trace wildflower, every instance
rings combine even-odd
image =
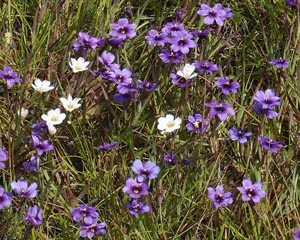
[[[181,118],[177,117],[175,120],[174,117],[172,114],[167,114],[166,117],[160,117],[158,120],[158,129],[162,131],[162,133],[169,132],[173,132],[175,130],[180,128],[180,125],[182,121]]]
[[[38,154],[40,156],[44,153],[49,151],[53,151],[54,150],[54,146],[52,145],[51,144],[49,140],[43,140],[40,136],[32,135],[32,143]]]
[[[79,234],[81,238],[82,237],[88,237],[90,239],[94,237],[96,235],[101,235],[106,234],[106,224],[104,222],[98,223],[97,221],[93,221],[95,222],[89,224],[85,223],[85,222],[80,225],[81,229]]]
[[[138,80],[138,88],[142,89],[148,92],[150,92],[154,90],[158,90],[157,89],[158,84],[157,83],[153,83],[149,81],[145,80],[144,81],[140,80]]]
[[[294,7],[298,7],[296,6],[300,7],[300,1],[298,0],[287,0],[285,1],[287,5]]]
[[[39,225],[43,224],[42,216],[42,212],[41,208],[40,208],[36,205],[32,206],[34,207],[29,207],[25,216],[24,219],[26,222],[31,224],[35,226],[39,226]]]
[[[149,30],[148,34],[145,38],[147,41],[148,39],[148,44],[152,46],[158,45],[160,46],[164,46],[167,42],[168,44],[169,39],[166,33],[162,33],[160,34],[154,29],[150,29],[152,30]]]
[[[42,134],[43,132],[47,131],[47,126],[46,122],[42,121],[44,122],[42,122],[35,124],[32,125],[32,135],[36,135],[38,136]]]
[[[0,71],[0,79],[2,79],[6,80],[8,88],[12,88],[15,83],[23,82],[23,79],[20,78],[16,72],[14,72],[13,68],[12,68],[8,66],[4,66],[3,71]]]
[[[259,137],[258,139],[261,143],[263,148],[272,152],[273,153],[277,153],[278,149],[282,147],[283,147],[283,145],[279,143],[280,142],[274,140],[267,137]]]
[[[172,83],[182,88],[186,87],[188,84],[192,82],[192,79],[187,79],[183,78],[176,74],[172,73],[170,74],[172,81]]]
[[[37,167],[39,167],[40,159],[39,157],[33,156],[32,156],[29,161],[22,162],[24,163],[22,164],[25,170],[31,172],[36,173],[37,171]]]
[[[188,116],[188,121],[190,122],[186,124],[186,128],[190,131],[192,131],[198,134],[201,132],[207,132],[208,130],[207,126],[209,122],[207,121],[209,120],[203,120],[202,115],[200,114],[196,114]]]
[[[132,77],[131,79],[132,72],[127,68],[121,69],[123,70],[119,69],[115,68],[117,69],[112,69],[114,70],[110,72],[110,76],[111,80],[115,82],[116,84],[120,84],[124,82],[127,83],[133,81]]]
[[[195,61],[194,65],[200,73],[206,73],[210,75],[212,75],[214,71],[217,71],[218,70],[218,66],[217,65],[212,63],[207,60],[203,61],[205,62]]]
[[[232,93],[237,93],[237,90],[240,86],[241,85],[237,82],[232,81],[229,77],[224,77],[226,78],[218,78],[216,82],[215,81],[215,86],[221,89],[222,93],[226,95],[228,95]]]
[[[280,104],[280,97],[275,96],[274,90],[268,89],[264,92],[265,91],[257,91],[256,95],[254,96],[254,100],[261,104],[263,109],[273,109],[274,106],[279,106]]]
[[[176,158],[174,154],[172,153],[168,153],[170,154],[165,155],[163,159],[165,163],[172,165],[175,165],[176,163]]]
[[[237,140],[242,144],[247,142],[247,137],[251,136],[253,134],[250,132],[246,132],[241,129],[241,127],[239,127],[236,129],[230,128],[229,131],[231,140],[235,141]]]
[[[8,154],[6,150],[2,149],[1,145],[0,148],[0,169],[4,169],[6,166],[3,162],[7,160],[8,158]]]
[[[86,53],[87,53],[89,49],[95,49],[102,45],[103,42],[102,41],[101,37],[97,38],[97,37],[90,36],[88,33],[84,32],[79,32],[79,38],[78,40],[74,42],[73,46],[75,51],[77,51],[81,49],[83,49],[83,52]]]
[[[180,52],[183,54],[188,54],[190,48],[194,48],[196,47],[196,43],[193,38],[193,36],[192,34],[185,31],[180,31],[172,33],[172,37],[170,40],[170,44],[171,44],[170,48],[175,52]]]
[[[89,61],[85,61],[85,59],[81,57],[77,58],[79,59],[71,58],[71,62],[69,62],[69,64],[73,71],[75,73],[83,71],[88,70],[87,66],[88,66],[90,62]]]
[[[123,189],[123,192],[129,194],[131,198],[139,198],[144,195],[148,195],[149,194],[148,189],[149,188],[147,183],[143,182],[139,182],[137,178],[133,179],[134,178],[128,178],[126,181],[126,185]]]
[[[22,119],[25,119],[28,115],[28,109],[22,107],[19,111],[18,114]]]
[[[19,196],[27,198],[34,198],[38,195],[38,191],[36,190],[37,186],[38,186],[36,182],[34,182],[29,186],[28,187],[28,182],[25,180],[17,180],[17,182],[13,181],[11,182],[11,186],[14,192]]]
[[[207,38],[208,34],[213,30],[209,28],[204,28],[206,29],[203,29],[199,31],[193,31],[192,34],[194,37],[194,38],[199,37],[197,38],[202,39]]]
[[[156,164],[151,161],[147,161],[144,165],[140,159],[136,159],[133,163],[132,167],[131,167],[134,173],[138,174],[137,180],[140,182],[144,181],[147,179],[156,179],[160,171],[160,167],[155,165]]]
[[[103,51],[103,52],[101,56],[102,57],[98,57],[99,62],[103,65],[108,69],[112,70],[113,69],[119,69],[120,67],[120,65],[115,63],[113,63],[115,59],[115,54],[114,56],[111,52]]]
[[[261,182],[257,182],[253,184],[252,184],[251,180],[247,179],[244,179],[242,182],[243,187],[237,187],[237,188],[240,192],[242,195],[242,200],[245,201],[249,201],[251,200],[256,203],[259,203],[263,197],[264,198],[266,196],[266,192],[263,190],[262,189],[262,184]]]
[[[61,113],[61,110],[59,108],[53,109],[49,110],[47,114],[44,114],[40,117],[46,122],[47,126],[52,125],[56,125],[61,124],[66,117],[66,115],[65,113]]]
[[[4,190],[1,186],[0,188],[0,210],[4,208],[6,206],[10,206],[11,204],[11,194],[4,191]]]
[[[162,31],[163,33],[170,34],[176,32],[180,32],[185,31],[184,26],[184,25],[178,22],[169,22],[167,23],[163,26]]]
[[[269,62],[270,64],[274,65],[278,68],[288,68],[288,64],[289,60],[280,58],[277,58]]]
[[[128,20],[126,18],[122,18],[118,20],[118,23],[111,23],[110,26],[112,30],[111,31],[109,34],[113,37],[120,38],[118,39],[124,40],[127,38],[132,38],[136,36],[136,32],[133,30],[136,28],[136,24],[129,24]]]
[[[110,38],[107,40],[108,44],[109,44],[114,47],[124,46],[123,45],[125,44],[125,40],[121,39],[118,37],[114,37]]]
[[[194,73],[195,69],[195,66],[190,64],[185,64],[184,68],[179,70],[176,74],[183,78],[187,79],[185,80],[191,79],[197,76],[197,73]]]
[[[102,151],[108,151],[112,149],[117,147],[118,146],[118,142],[115,141],[111,143],[105,143],[102,145],[98,147],[97,146],[97,150]]]
[[[99,214],[95,208],[90,206],[86,206],[85,204],[79,204],[78,207],[71,210],[70,213],[72,217],[75,222],[79,222],[79,221],[83,220],[84,223],[88,224],[92,224],[99,216]]]
[[[151,211],[151,207],[147,205],[142,201],[139,201],[139,202],[135,199],[130,202],[126,203],[126,205],[125,205],[128,209],[130,214],[135,216],[136,215],[140,213],[144,213],[149,212]]]
[[[273,108],[269,109],[271,108],[264,108],[262,107],[263,105],[259,103],[256,103],[252,108],[257,114],[264,115],[268,118],[270,119],[274,118],[278,116],[278,113],[277,112],[273,110]]]
[[[294,240],[300,240],[300,230],[294,230],[293,232],[294,236]]]
[[[190,165],[190,161],[188,157],[185,156],[182,161],[183,164],[186,165]]]
[[[197,14],[205,17],[204,19],[204,23],[208,25],[212,25],[215,21],[219,26],[223,26],[226,16],[229,16],[227,12],[229,11],[224,11],[224,10],[221,4],[218,3],[214,5],[213,8],[210,7],[206,4],[201,4],[201,9],[197,11]]]
[[[176,52],[172,50],[166,49],[167,50],[162,50],[160,54],[159,55],[160,59],[165,63],[167,63],[172,62],[177,64],[180,63],[183,58],[183,56],[181,52]]]
[[[46,80],[43,80],[43,81],[37,78],[34,82],[34,84],[32,84],[32,87],[37,91],[41,93],[47,92],[55,88],[49,84],[51,84],[50,81]]]
[[[61,103],[62,103],[64,108],[68,111],[72,112],[73,110],[77,109],[82,105],[78,103],[81,99],[82,98],[78,98],[72,99],[72,97],[69,93],[68,98],[63,98],[65,97],[60,98]]]
[[[223,190],[223,186],[219,184],[216,187],[216,189],[214,189],[210,187],[208,189],[208,196],[213,202],[215,207],[218,208],[222,206],[226,207],[231,204],[233,203],[233,199],[231,196],[232,193],[230,192],[224,192]]]
[[[235,113],[233,109],[232,109],[228,103],[220,102],[222,103],[211,103],[205,104],[205,106],[210,107],[210,111],[209,115],[211,119],[212,118],[216,116],[222,121],[226,120],[227,116],[230,115],[234,115]]]

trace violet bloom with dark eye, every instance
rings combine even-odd
[[[243,144],[247,142],[247,137],[251,136],[252,134],[251,132],[247,132],[243,131],[239,126],[237,129],[234,129],[230,128],[229,131],[231,140],[235,141],[239,141],[242,145]]]
[[[203,120],[203,118],[201,114],[196,114],[188,116],[188,121],[190,122],[186,124],[186,128],[190,131],[192,131],[198,134],[202,132],[206,132],[208,131],[208,127],[209,121],[207,120]]]
[[[274,118],[278,116],[278,113],[271,108],[264,108],[262,107],[263,105],[259,103],[256,103],[252,108],[257,114],[264,115],[268,118],[270,119]]]
[[[71,210],[70,213],[72,217],[75,222],[79,222],[79,221],[83,220],[84,223],[88,224],[92,224],[99,216],[99,214],[95,208],[90,206],[86,206],[85,204],[79,204],[78,207]]]
[[[176,163],[176,158],[174,154],[172,153],[168,153],[170,154],[165,155],[163,159],[165,163],[172,165],[175,165]]]
[[[300,230],[294,230],[293,232],[294,236],[294,240],[300,240]]]
[[[193,31],[192,34],[194,37],[194,38],[199,37],[197,38],[202,39],[207,38],[208,34],[213,30],[209,28],[205,28],[207,29],[203,29],[200,31]]]
[[[101,235],[106,234],[107,230],[106,229],[106,223],[103,222],[99,223],[98,223],[96,219],[94,222],[90,224],[84,223],[80,224],[81,229],[79,234],[81,238],[82,237],[87,237],[90,239],[94,237],[96,235]]]
[[[151,82],[146,80],[142,81],[143,80],[138,80],[138,88],[142,89],[148,92],[150,92],[156,90],[157,90],[157,88],[158,84],[156,83],[151,83]]]
[[[105,143],[102,145],[98,147],[97,146],[97,150],[102,151],[108,151],[117,147],[118,146],[118,142],[115,141],[111,143]]]
[[[257,91],[256,95],[254,96],[254,100],[261,104],[263,109],[271,109],[276,106],[279,106],[280,104],[280,99],[282,98],[275,96],[274,90],[268,89],[264,92],[265,91]]]
[[[218,66],[217,65],[212,63],[207,60],[203,61],[205,62],[195,61],[194,65],[200,73],[206,73],[210,75],[212,75],[214,71],[217,71],[218,70]]]
[[[25,216],[24,219],[26,222],[35,226],[39,226],[39,225],[43,224],[42,216],[42,212],[41,208],[40,208],[36,205],[32,206],[34,207],[29,207]]]
[[[37,167],[38,167],[40,162],[40,158],[35,156],[32,156],[29,161],[22,162],[24,163],[22,164],[25,170],[31,172],[36,173],[37,171]]]
[[[222,103],[209,103],[204,105],[211,108],[210,109],[209,117],[212,118],[216,116],[221,120],[219,121],[225,121],[229,114],[230,115],[234,115],[235,113],[233,109],[232,109],[228,103],[220,102]]]
[[[1,186],[0,189],[0,210],[2,209],[6,206],[10,206],[11,204],[11,193],[9,193],[5,192],[3,188]]]
[[[138,201],[134,199],[130,202],[126,203],[125,205],[128,209],[130,214],[135,216],[140,213],[146,213],[151,211],[151,207],[147,205],[142,201]]]
[[[54,146],[52,145],[51,144],[49,140],[44,140],[40,137],[35,135],[32,135],[32,141],[33,145],[37,152],[40,157],[43,153],[54,150]]]
[[[38,194],[38,190],[36,190],[37,186],[38,186],[36,182],[34,182],[29,186],[28,187],[28,182],[25,180],[17,180],[17,182],[13,181],[11,182],[11,186],[14,192],[19,196],[27,198],[35,198]]]
[[[78,40],[74,42],[73,46],[75,51],[77,51],[81,49],[86,53],[91,49],[95,49],[102,45],[103,43],[101,37],[99,38],[91,36],[87,33],[83,32],[79,32],[79,38]]]
[[[110,76],[111,80],[115,82],[116,84],[120,84],[124,82],[127,83],[131,81],[133,81],[131,77],[132,73],[128,68],[123,68],[125,69],[112,69],[114,70],[110,72]]]
[[[126,185],[127,186],[123,187],[123,192],[129,194],[131,198],[139,198],[142,196],[147,195],[149,194],[148,189],[149,187],[147,183],[143,182],[139,182],[137,178],[128,178],[126,181]]]
[[[109,34],[113,37],[118,38],[122,40],[124,40],[127,38],[132,38],[136,36],[136,32],[133,30],[136,28],[136,24],[130,24],[126,18],[120,18],[117,23],[114,23],[110,24],[111,29],[112,29],[110,33]]]
[[[214,189],[210,187],[208,189],[208,197],[213,201],[214,205],[217,209],[222,206],[225,207],[233,203],[233,199],[231,196],[231,192],[224,192],[223,190],[223,186],[219,184],[216,187],[216,189]]]
[[[172,33],[172,37],[170,40],[170,48],[175,52],[180,52],[183,54],[188,54],[190,49],[191,48],[195,48],[197,44],[193,38],[193,36],[191,33],[184,31],[177,31],[179,32],[174,32]]]
[[[165,33],[157,33],[159,32],[154,29],[150,29],[152,30],[149,30],[148,34],[145,38],[147,41],[148,39],[148,44],[152,46],[158,45],[161,46],[165,46],[166,43],[168,43],[169,39],[167,34]]]
[[[222,93],[226,95],[228,95],[232,93],[237,93],[237,90],[240,86],[241,85],[237,82],[232,81],[229,77],[221,78],[220,76],[215,83],[215,86],[221,89]]]
[[[278,68],[288,68],[288,66],[289,60],[280,58],[277,58],[269,62],[270,64],[274,65]]]
[[[3,162],[7,160],[8,158],[8,154],[6,150],[5,152],[5,150],[1,148],[1,145],[0,148],[0,169],[4,169],[6,166]]]
[[[14,72],[13,68],[12,68],[8,66],[4,66],[3,71],[0,71],[0,79],[2,79],[6,80],[7,84],[9,88],[14,87],[12,86],[16,83],[23,82],[23,79],[22,79],[18,76],[16,72]]]
[[[257,182],[253,184],[252,184],[251,180],[247,179],[244,179],[242,182],[243,187],[237,187],[237,188],[240,192],[242,195],[242,200],[245,201],[251,201],[251,200],[256,203],[259,203],[263,197],[264,198],[266,196],[266,192],[263,190],[262,189],[262,184],[261,182]]]
[[[201,9],[197,11],[197,14],[203,16],[204,16],[204,23],[208,25],[212,25],[215,21],[217,24],[217,25],[222,26],[224,25],[224,21],[228,13],[223,8],[221,4],[217,3],[212,8],[210,7],[206,4],[201,4]]]
[[[172,62],[177,64],[181,62],[183,58],[183,56],[181,52],[175,52],[171,50],[167,49],[166,50],[162,50],[160,54],[159,55],[160,59],[165,63],[167,63]]]
[[[258,137],[258,139],[261,143],[263,148],[272,152],[273,153],[277,153],[278,149],[282,148],[284,146],[277,141],[264,136],[265,137]]]
[[[132,171],[138,174],[137,179],[140,182],[142,182],[146,180],[147,179],[156,179],[160,171],[160,167],[155,165],[156,164],[151,161],[147,161],[144,165],[140,159],[136,159],[133,163],[132,167]]]
[[[184,25],[178,22],[169,22],[167,23],[166,23],[162,29],[163,34],[164,33],[169,34],[176,32],[180,32],[185,30]]]

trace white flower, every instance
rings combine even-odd
[[[46,80],[42,81],[40,79],[36,79],[32,85],[33,88],[37,91],[41,93],[50,91],[50,90],[54,89],[54,87],[49,85],[51,84],[50,81]]]
[[[22,107],[18,113],[19,116],[24,119],[27,117],[28,113],[28,109]]]
[[[72,112],[75,109],[79,108],[82,105],[78,102],[82,99],[78,98],[72,99],[72,97],[69,93],[68,98],[63,98],[65,97],[60,98],[61,103],[62,103],[64,108],[68,111]]]
[[[85,59],[81,57],[79,57],[77,61],[75,58],[71,58],[71,62],[69,62],[70,67],[72,68],[74,73],[87,70],[88,69],[87,66],[88,66],[90,62],[89,61],[85,61]]]
[[[174,116],[170,114],[167,114],[166,117],[160,117],[158,120],[158,129],[162,131],[162,133],[169,132],[173,132],[175,130],[180,128],[180,125],[182,121],[181,118],[177,117],[178,118],[174,119]]]
[[[43,114],[41,118],[46,122],[47,126],[51,128],[51,126],[61,124],[66,117],[66,115],[65,113],[61,113],[61,110],[58,108],[54,109],[56,110],[49,110],[47,114]]]
[[[190,64],[185,64],[184,68],[183,69],[178,71],[176,74],[181,77],[185,78],[187,80],[193,78],[197,76],[197,73],[194,73],[195,69],[195,66]]]
[[[55,125],[48,124],[50,125],[47,125],[49,133],[51,134],[49,135],[54,135],[55,134],[57,130],[54,126]]]

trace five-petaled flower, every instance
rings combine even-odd
[[[223,190],[223,186],[220,184],[219,183],[216,187],[216,189],[214,189],[210,187],[208,189],[208,196],[213,202],[215,207],[218,208],[222,206],[226,207],[231,204],[233,203],[233,198],[231,197],[232,193],[230,192],[224,192]]]
[[[186,124],[186,128],[190,131],[192,131],[198,134],[201,132],[206,132],[208,131],[208,127],[209,121],[207,120],[203,120],[203,118],[201,114],[196,114],[188,116],[188,121],[190,121]]]
[[[133,163],[132,167],[131,167],[134,173],[138,174],[137,179],[140,182],[144,181],[147,179],[156,179],[160,171],[160,167],[155,165],[156,164],[151,161],[147,161],[147,162],[143,164],[143,163],[140,159],[136,159]]]
[[[126,185],[127,186],[123,187],[123,192],[129,194],[131,198],[139,198],[144,195],[148,195],[149,194],[148,189],[149,187],[147,183],[143,182],[139,182],[137,178],[128,178],[126,181]]]
[[[228,103],[222,102],[218,102],[220,103],[208,103],[204,105],[211,108],[210,109],[209,117],[212,118],[216,116],[221,120],[219,121],[225,121],[228,115],[234,115],[235,113],[233,109],[232,109]]]
[[[263,137],[259,137],[258,139],[261,143],[263,148],[272,152],[273,153],[277,153],[278,149],[282,148],[284,146],[277,141],[264,136]]]
[[[151,211],[151,207],[147,205],[142,201],[138,201],[135,199],[132,200],[132,201],[125,204],[125,205],[128,209],[130,214],[132,215],[136,215],[140,213],[144,213],[149,212]]]
[[[88,61],[84,61],[86,60],[82,57],[77,58],[79,59],[71,58],[71,62],[69,62],[69,64],[73,71],[75,73],[88,70],[88,69],[87,65],[88,66],[90,62]]]
[[[288,68],[288,65],[289,61],[290,60],[281,58],[277,58],[269,62],[271,64],[276,66],[276,68]]]
[[[36,182],[34,182],[29,186],[28,187],[28,182],[25,180],[17,180],[17,182],[13,181],[11,182],[11,186],[14,192],[19,196],[27,198],[35,198],[38,194],[38,190],[36,190],[37,186],[38,186]]]
[[[137,25],[133,23],[131,24],[129,23],[127,18],[120,18],[117,23],[111,23],[110,26],[112,30],[111,29],[110,35],[115,38],[117,39],[124,40],[127,38],[132,38],[136,36],[136,32],[133,30],[135,29]]]
[[[218,80],[215,82],[215,86],[221,89],[222,93],[226,95],[228,95],[232,93],[237,93],[237,90],[240,86],[241,85],[237,82],[232,81],[229,77],[221,78],[221,77],[216,79]]]
[[[53,85],[52,87],[50,81],[46,80],[43,80],[43,81],[37,78],[32,85],[33,88],[37,91],[41,93],[47,92],[55,88],[54,87]]]
[[[41,208],[40,208],[36,205],[32,206],[34,207],[29,207],[25,216],[24,219],[26,222],[32,224],[34,226],[38,226],[42,224],[43,224],[42,216],[42,212]]]
[[[79,105],[79,100],[80,102],[81,98],[74,98],[74,100],[70,94],[69,93],[68,98],[61,97],[60,100],[62,104],[66,111],[72,112],[73,110],[78,109],[81,105],[80,103]]]
[[[263,197],[264,198],[266,196],[266,192],[263,190],[262,189],[262,184],[261,182],[257,182],[253,184],[252,185],[252,181],[248,179],[244,179],[242,182],[243,187],[237,187],[237,188],[240,192],[242,195],[242,200],[245,201],[249,201],[251,200],[256,203],[259,203]]]
[[[181,118],[177,117],[176,120],[172,114],[167,114],[166,117],[160,117],[158,120],[158,124],[157,128],[162,131],[162,134],[167,133],[165,132],[169,133],[175,131],[175,130],[180,128],[180,125],[182,121]]]
[[[239,141],[242,145],[243,144],[247,142],[247,138],[253,134],[250,132],[246,132],[240,127],[239,127],[236,129],[230,128],[229,131],[231,140],[235,141]]]
[[[77,208],[72,209],[70,213],[72,217],[75,222],[79,222],[79,221],[83,220],[84,223],[88,224],[92,224],[99,216],[99,214],[95,208],[91,206],[88,206],[84,204],[79,204]]]

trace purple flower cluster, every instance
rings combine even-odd
[[[197,14],[201,16],[204,16],[204,23],[208,25],[210,25],[214,24],[215,21],[217,25],[222,26],[224,25],[224,20],[233,16],[233,13],[232,13],[230,8],[224,8],[220,3],[216,3],[213,7],[211,7],[206,4],[201,4],[201,9],[197,11]]]
[[[71,210],[70,213],[72,217],[75,222],[80,222],[80,229],[81,227],[80,234],[79,232],[80,237],[85,237],[92,238],[96,235],[101,235],[106,233],[106,224],[103,222],[98,223],[99,214],[95,208],[84,204],[79,204],[78,207]]]
[[[266,192],[262,189],[262,184],[261,182],[257,182],[253,184],[252,184],[251,180],[245,178],[242,182],[242,187],[237,187],[238,191],[242,194],[242,200],[245,201],[251,201],[251,200],[255,203],[259,203],[263,197],[264,198],[266,196]],[[215,207],[218,208],[222,206],[225,207],[233,203],[232,193],[230,192],[224,192],[223,187],[221,184],[217,184],[216,189],[214,189],[210,187],[208,189],[208,196],[213,202]]]

